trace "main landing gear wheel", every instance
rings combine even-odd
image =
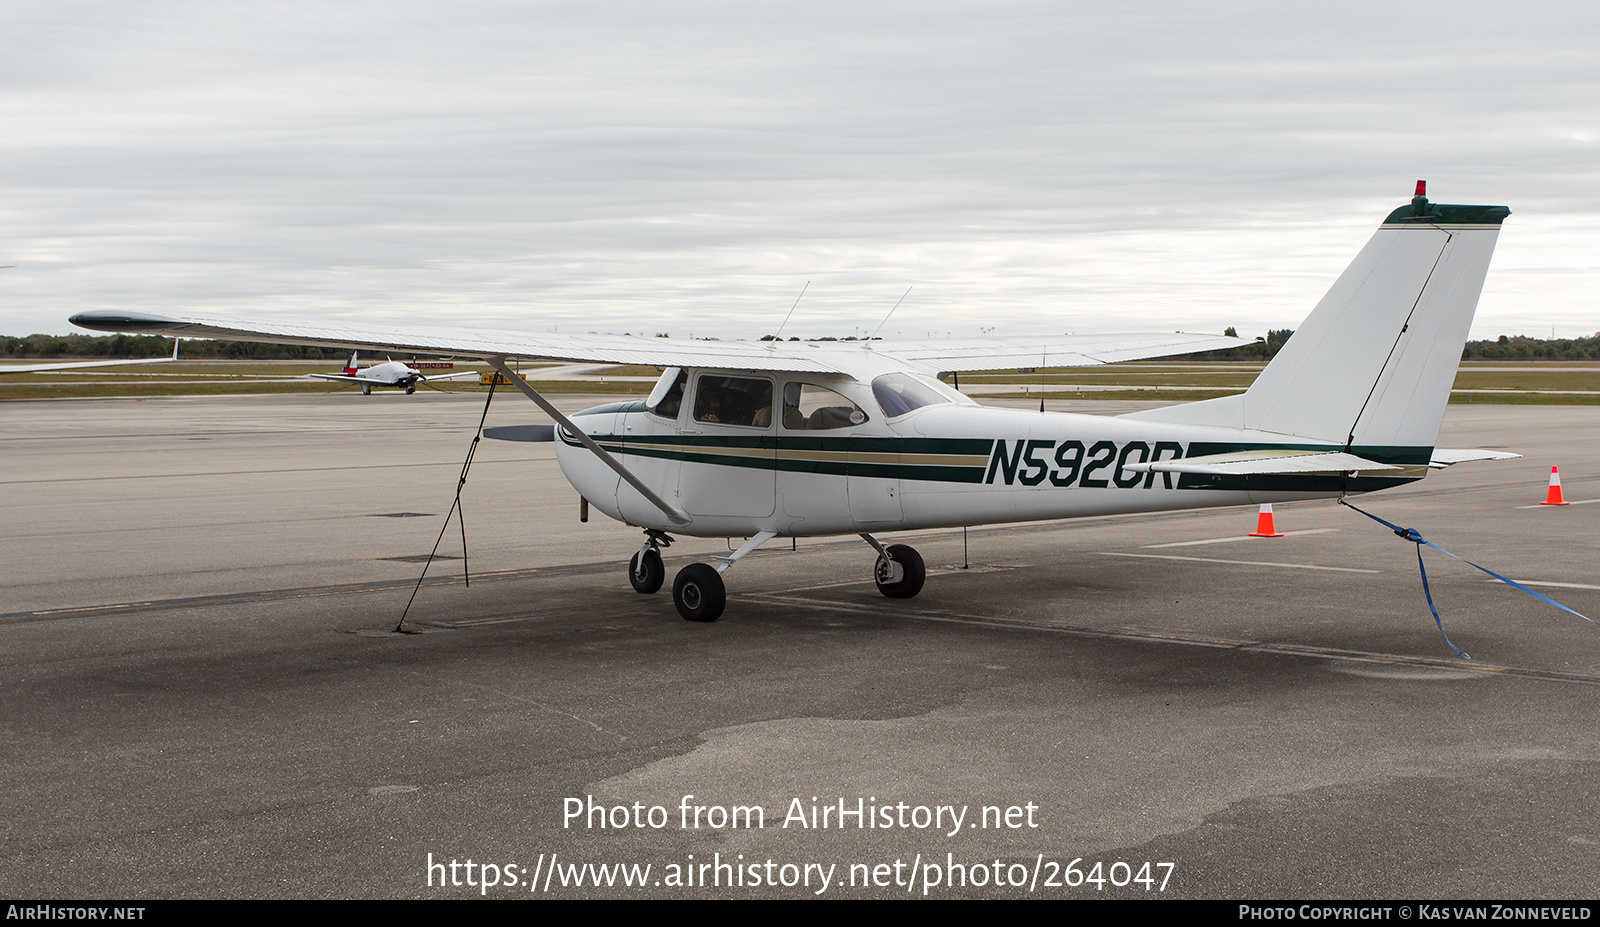
[[[644,594],[653,594],[660,589],[664,581],[664,567],[661,555],[654,549],[649,549],[639,553],[635,553],[630,563],[629,572],[630,582],[635,591]]]
[[[371,384],[362,384],[362,395],[371,395]]]
[[[924,561],[914,548],[904,545],[893,545],[886,548],[888,557],[880,555],[875,566],[874,577],[878,590],[885,596],[895,598],[912,598],[920,592],[924,584],[926,573]]]
[[[710,622],[717,620],[724,610],[726,599],[725,587],[721,577],[714,568],[702,563],[693,563],[683,568],[676,576],[673,591],[674,604],[681,616],[689,621]]]

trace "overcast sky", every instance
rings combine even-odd
[[[107,308],[272,318],[389,319],[495,328],[624,331],[751,338],[776,329],[806,282],[811,285],[784,334],[804,337],[875,329],[907,287],[915,287],[882,335],[1168,330],[1262,332],[1297,325],[1386,215],[1425,177],[1434,201],[1510,205],[1473,334],[1586,335],[1600,330],[1600,22],[1599,4],[862,3],[642,2],[6,3],[0,76],[0,265],[0,333],[67,332],[70,313]]]

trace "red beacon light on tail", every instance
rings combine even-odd
[[[1420,179],[1416,182],[1415,193],[1411,201],[1411,216],[1424,216],[1428,214],[1429,204],[1426,194],[1426,181]]]

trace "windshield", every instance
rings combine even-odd
[[[872,385],[874,395],[886,417],[893,418],[929,405],[956,403],[964,398],[936,380],[905,373],[896,373],[882,376],[874,380]]]
[[[662,381],[670,376],[674,378],[663,391],[663,382],[657,384],[651,395],[660,393],[663,397],[653,405],[648,407],[649,411],[656,415],[675,420],[679,414],[687,381],[687,374],[679,368],[673,367],[664,372]]]

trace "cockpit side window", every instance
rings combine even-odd
[[[866,422],[867,416],[859,406],[836,391],[810,383],[790,382],[784,386],[782,421],[786,430],[827,430],[851,427]]]
[[[674,420],[678,418],[688,380],[687,372],[679,369],[675,379],[664,396],[655,406],[648,409],[652,414]]]
[[[887,418],[893,418],[929,405],[962,402],[966,399],[937,381],[904,373],[893,373],[876,378],[873,382],[874,396]]]
[[[694,419],[698,422],[768,428],[772,423],[772,381],[763,379],[703,375],[698,379],[694,407]]]

